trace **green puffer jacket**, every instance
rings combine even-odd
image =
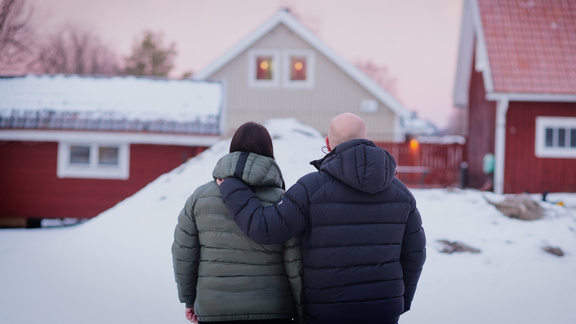
[[[180,301],[193,308],[200,321],[226,321],[301,318],[303,310],[301,275],[302,271],[300,238],[293,238],[284,244],[276,245],[264,245],[256,243],[243,234],[229,214],[221,198],[218,185],[215,181],[210,181],[197,189],[187,201],[178,218],[172,249],[174,271]],[[240,177],[251,186],[263,204],[269,205],[277,201],[283,194],[283,179],[279,168],[273,159],[252,153],[235,152],[226,155],[219,160],[213,172],[213,178]]]

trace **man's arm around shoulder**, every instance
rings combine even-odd
[[[242,231],[256,242],[264,244],[277,244],[285,242],[293,236],[301,234],[306,226],[305,216],[300,212],[301,208],[290,199],[290,191],[294,192],[298,192],[294,186],[287,191],[285,196],[274,204],[266,207],[263,206],[249,186],[241,180],[236,178],[229,178],[220,183],[220,190],[222,198],[232,216]]]

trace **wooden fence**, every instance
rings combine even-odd
[[[398,178],[410,187],[437,187],[460,186],[462,182],[462,177],[461,166],[465,152],[465,144],[453,143],[448,144],[428,143],[406,142],[399,143],[385,142],[378,142],[377,145],[385,149],[393,155],[397,163]]]

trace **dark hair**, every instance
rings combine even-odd
[[[230,146],[230,153],[239,151],[256,153],[274,159],[272,140],[268,131],[263,125],[252,122],[247,122],[240,126],[236,131],[232,138]]]

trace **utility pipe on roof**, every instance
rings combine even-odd
[[[496,112],[495,142],[495,158],[494,181],[494,192],[498,194],[502,194],[504,190],[504,177],[505,155],[506,129],[506,116],[509,105],[509,101],[506,97],[497,101]]]

